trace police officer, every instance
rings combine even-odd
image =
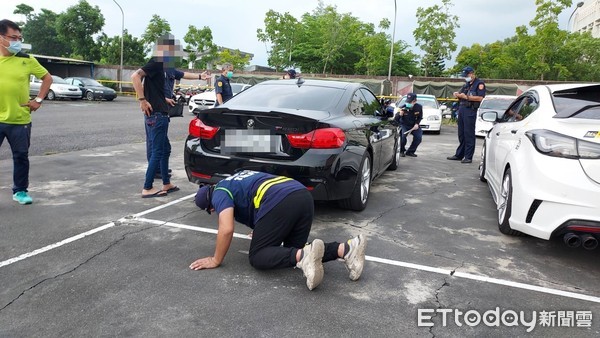
[[[449,160],[456,160],[462,163],[471,163],[474,153],[476,140],[475,129],[477,110],[486,93],[485,83],[481,80],[475,77],[475,73],[472,67],[468,66],[463,69],[461,76],[465,77],[465,83],[459,92],[453,92],[455,98],[459,99],[458,120],[457,118],[459,144],[454,155],[446,158]]]
[[[340,258],[344,260],[351,280],[357,280],[362,273],[365,257],[366,239],[362,234],[344,243],[333,242],[325,243],[319,238],[306,245],[314,215],[314,204],[311,193],[299,182],[284,176],[277,176],[260,172],[245,170],[220,181],[214,186],[203,186],[198,190],[195,200],[196,205],[209,213],[216,211],[218,215],[218,230],[214,255],[196,260],[190,266],[191,270],[211,269],[221,265],[230,246],[234,233],[234,220],[246,225],[253,229],[249,253],[250,264],[257,269],[273,269],[295,267],[301,268],[306,278],[306,285],[311,290],[318,286],[322,280],[324,272],[322,263]]]
[[[233,67],[231,63],[226,63],[222,65],[221,70],[222,70],[221,75],[217,78],[217,82],[215,86],[215,91],[217,100],[216,105],[217,106],[222,104],[231,98],[233,95],[232,89],[230,84],[230,80],[233,75]]]
[[[401,107],[399,111],[395,116],[395,121],[401,125],[401,156],[418,157],[415,153],[422,140],[422,130],[419,125],[422,119],[423,113],[422,105],[416,103],[417,99],[417,95],[414,93],[409,93],[406,97],[405,104]],[[407,137],[411,133],[413,137],[410,147],[406,150]]]

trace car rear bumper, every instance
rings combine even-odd
[[[208,153],[200,149],[198,139],[188,138],[184,150],[184,165],[189,181],[198,184],[214,184],[240,170],[255,170],[293,178],[307,187],[311,192],[315,200],[337,200],[347,198],[351,195],[358,177],[358,169],[361,160],[356,153],[342,152],[338,149],[309,150],[300,158],[294,161],[270,160],[261,160],[232,155],[224,155]]]

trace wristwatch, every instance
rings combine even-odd
[[[43,102],[43,99],[39,97],[35,97],[34,100],[36,102],[40,104]]]

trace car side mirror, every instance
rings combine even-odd
[[[484,112],[481,116],[482,120],[488,122],[497,122],[498,120],[498,113],[494,111],[487,111],[489,112]]]

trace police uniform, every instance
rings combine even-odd
[[[304,246],[307,242],[314,215],[314,203],[311,193],[300,182],[284,176],[279,176],[248,170],[244,170],[218,182],[211,191],[208,197],[202,195],[207,189],[201,187],[196,197],[196,205],[209,211],[212,206],[216,213],[220,213],[226,209],[233,208],[234,218],[237,222],[244,224],[253,229],[253,233],[249,251],[249,259],[252,266],[259,269],[271,269],[291,267],[296,266],[296,251]],[[338,259],[338,242],[325,243],[324,262]],[[210,205],[202,205],[206,199],[210,201]]]
[[[480,103],[479,101],[469,101],[465,99],[460,99],[459,104],[457,124],[458,124],[458,131],[459,145],[454,156],[459,159],[472,160],[475,149],[476,138],[475,131],[475,126],[477,113]],[[475,96],[484,97],[486,93],[486,87],[484,82],[480,78],[476,78],[464,84],[460,91],[468,96]]]
[[[223,103],[224,103],[233,97],[233,94],[229,78],[221,74],[219,78],[217,78],[217,82],[215,88],[215,94],[220,94],[222,95]],[[219,104],[217,100],[216,105],[218,105]]]
[[[418,103],[414,103],[411,108],[402,107],[401,109],[404,110],[404,114],[400,117],[399,113],[395,116],[395,120],[401,125],[401,151],[403,154],[405,153],[410,156],[413,156],[422,140],[422,130],[420,127],[417,129],[412,131],[413,138],[411,144],[407,151],[405,148],[407,141],[407,132],[413,128],[416,124],[420,124],[423,116],[423,110],[422,106]]]

